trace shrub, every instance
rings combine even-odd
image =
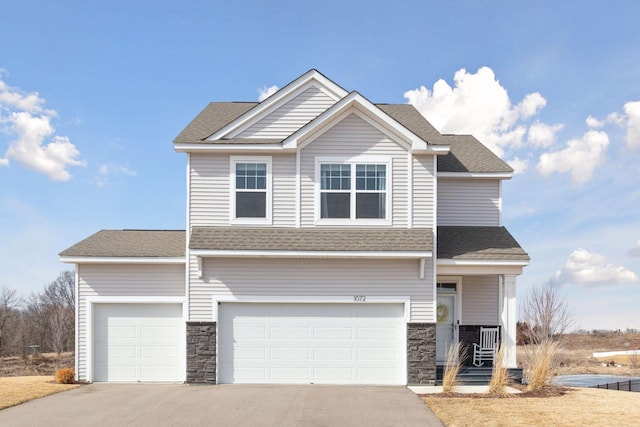
[[[558,345],[556,342],[548,340],[541,343],[536,346],[532,353],[529,369],[529,374],[528,391],[541,391],[545,386],[549,384],[552,372],[552,364],[558,350]]]
[[[505,388],[508,382],[508,369],[503,366],[505,349],[504,351],[504,346],[501,345],[495,356],[493,364],[492,374],[489,386],[489,394],[496,396],[504,396],[508,394]]]
[[[57,370],[55,376],[56,383],[61,384],[73,384],[75,381],[75,373],[73,369],[69,368],[64,368]]]
[[[455,346],[451,344],[447,352],[442,383],[443,391],[445,393],[451,393],[457,382],[456,379],[461,367],[461,363],[465,356],[460,354],[461,344],[459,341]]]

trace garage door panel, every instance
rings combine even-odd
[[[310,338],[309,328],[305,327],[298,327],[284,326],[274,327],[272,326],[269,330],[269,335],[271,340],[308,339]],[[292,318],[291,322],[296,322],[296,320]]]
[[[361,361],[389,361],[393,360],[397,357],[397,353],[395,349],[390,349],[387,347],[372,347],[368,348],[357,348],[357,359]]]
[[[266,328],[262,325],[257,325],[253,326],[249,325],[241,324],[234,328],[234,334],[235,338],[239,340],[254,339],[259,339],[264,340],[267,336]]]
[[[404,384],[405,340],[404,308],[402,304],[299,304],[225,303],[220,308],[218,324],[218,382],[223,383],[297,383],[360,384]],[[256,349],[263,348],[265,353]]]
[[[185,327],[182,318],[182,308],[180,304],[95,304],[94,333],[94,381],[125,382],[137,382],[152,381],[171,382],[180,381],[182,377],[181,371],[183,354],[183,336]]]
[[[353,330],[352,328],[340,327],[319,326],[314,329],[314,338],[322,340],[323,339],[339,339],[352,340],[354,337]]]
[[[346,347],[341,348],[333,346],[332,347],[320,348],[316,348],[313,352],[314,360],[318,361],[329,360],[335,361],[346,360],[350,361],[353,360],[353,348],[344,346]]]
[[[271,347],[269,354],[271,360],[284,360],[288,361],[301,360],[307,360],[309,356],[308,355],[308,349],[304,348],[296,347]]]
[[[155,339],[159,338],[170,339],[178,339],[180,333],[177,327],[173,326],[154,325],[152,326],[140,326],[140,338],[145,339]]]

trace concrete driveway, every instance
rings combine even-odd
[[[0,411],[0,426],[191,426],[405,426],[443,426],[439,420],[414,393],[404,387],[330,386],[315,385],[293,386],[258,385],[229,385],[207,386],[133,384],[123,385],[107,384],[93,384],[53,395]]]

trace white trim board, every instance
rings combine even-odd
[[[374,296],[364,295],[342,296],[244,296],[222,295],[214,295],[212,298],[212,321],[218,322],[218,310],[219,304],[226,303],[245,303],[268,304],[404,304],[404,314],[405,322],[410,322],[411,297],[407,296]],[[362,303],[355,300],[359,297],[364,297],[365,299]]]
[[[59,258],[62,263],[85,264],[186,264],[186,257],[115,257],[93,256],[63,256]]]

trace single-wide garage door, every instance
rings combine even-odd
[[[184,351],[183,335],[185,330],[181,304],[94,304],[94,381],[123,382],[174,382],[183,379],[181,364]]]
[[[223,303],[219,309],[218,342],[218,382],[223,383],[358,384],[405,384],[405,335],[404,308],[402,304],[273,304],[251,303]]]

